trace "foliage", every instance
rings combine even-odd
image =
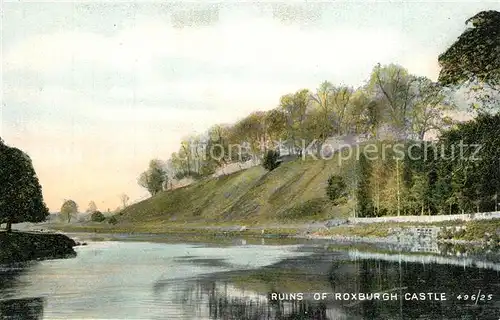
[[[285,139],[286,135],[286,130],[287,120],[286,115],[283,110],[275,108],[267,112],[265,120],[266,124],[267,133],[270,139],[276,141],[280,140]]]
[[[285,136],[288,148],[290,152],[295,154],[300,152],[301,148],[301,140],[304,136],[304,123],[307,117],[307,111],[310,105],[311,99],[310,100],[311,92],[307,89],[302,89],[295,92],[296,93],[287,94],[281,97],[279,107],[284,112],[286,119],[286,132]]]
[[[465,24],[472,23],[472,27],[465,30],[460,36],[457,41],[450,46],[444,53],[439,56],[439,62],[442,68],[439,77],[439,81],[446,85],[454,85],[466,82],[472,79],[476,79],[483,83],[500,84],[500,12],[491,10],[492,11],[482,11],[467,20]]]
[[[500,151],[497,147],[500,143],[500,114],[494,115],[481,114],[475,119],[461,124],[443,134],[438,144],[442,154],[435,162],[437,174],[437,182],[449,187],[441,189],[440,196],[441,206],[435,209],[442,213],[456,213],[480,211],[492,211],[496,210],[495,201],[500,190],[496,182],[500,180]]]
[[[41,187],[33,167],[31,160],[27,154],[16,148],[5,145],[0,137],[0,223],[7,223],[7,230],[10,231],[12,223],[29,222],[43,222],[49,214],[48,209],[44,202]]]
[[[357,180],[358,180],[356,193],[357,203],[357,216],[362,217],[367,217],[373,215],[373,206],[370,191],[370,181],[371,169],[369,161],[366,157],[364,153],[361,152],[358,166],[358,170]]]
[[[116,225],[118,222],[117,218],[115,217],[117,216],[112,216],[108,219],[108,223],[114,225]]]
[[[96,222],[102,222],[107,219],[106,218],[103,213],[100,212],[100,211],[96,211],[91,214],[91,221]]]
[[[347,186],[342,177],[337,175],[331,175],[328,180],[326,189],[326,193],[329,199],[335,203],[339,203],[345,201],[348,194]]]
[[[357,194],[358,212],[359,216],[396,215],[399,210],[401,215],[421,215],[454,214],[494,211],[498,208],[495,204],[500,191],[496,181],[500,181],[500,152],[497,147],[500,143],[500,115],[480,114],[473,120],[457,124],[451,129],[442,132],[441,137],[435,142],[407,142],[404,146],[404,158],[394,162],[395,151],[389,152],[397,142],[383,141],[378,150],[385,150],[385,159],[377,159],[367,162],[363,153],[360,154]]]
[[[330,137],[346,135],[362,135],[380,138],[388,135],[393,138],[412,139],[424,139],[430,132],[448,128],[454,124],[446,114],[456,107],[449,101],[449,93],[440,85],[426,78],[410,74],[406,69],[397,64],[375,66],[365,86],[354,88],[323,81],[314,92],[307,89],[302,89],[281,96],[277,107],[268,111],[255,111],[233,124],[216,124],[204,133],[189,136],[182,139],[179,150],[173,153],[168,161],[168,168],[171,178],[179,180],[188,177],[198,180],[219,173],[224,174],[224,168],[230,164],[241,163],[262,158],[269,149],[280,150],[287,149],[290,154],[301,155],[306,146],[310,146],[308,152],[319,154],[322,144]]]
[[[472,23],[472,27],[466,29],[460,36],[457,41],[450,46],[444,53],[439,56],[439,62],[442,67],[439,76],[439,81],[444,85],[457,87],[464,86],[468,88],[468,92],[473,101],[472,107],[476,110],[481,105],[480,111],[486,111],[499,106],[500,82],[500,12],[491,10],[480,12],[466,21],[466,24]]]
[[[268,150],[264,157],[262,165],[266,170],[271,171],[277,168],[279,165],[278,158],[279,160],[279,153],[276,151],[272,150]]]
[[[162,161],[155,159],[150,161],[148,170],[144,172],[139,176],[138,183],[141,187],[146,188],[151,195],[153,196],[159,192],[163,190],[163,186],[167,180],[167,172],[165,166]]]
[[[97,207],[94,201],[90,201],[88,207],[87,211],[85,212],[90,213],[97,211]]]
[[[69,223],[70,223],[72,217],[73,217],[77,214],[78,210],[78,206],[75,201],[71,200],[65,200],[60,210],[61,217]]]
[[[368,160],[362,153],[355,169],[354,161],[339,169],[345,172],[346,194],[355,195],[356,214],[361,217],[406,214],[432,215],[493,210],[498,199],[498,187],[494,181],[500,181],[500,155],[496,147],[500,142],[495,138],[500,132],[500,124],[496,116],[481,115],[474,120],[462,123],[453,120],[450,116],[456,108],[451,99],[454,88],[449,86],[475,81],[498,92],[499,57],[498,30],[499,12],[485,11],[468,20],[475,27],[464,32],[457,42],[438,58],[442,68],[438,84],[427,78],[411,74],[407,69],[395,64],[375,65],[364,86],[355,88],[323,81],[316,90],[300,89],[282,95],[275,109],[251,113],[233,124],[216,124],[206,132],[182,139],[180,150],[173,154],[168,162],[170,177],[178,179],[188,177],[199,179],[222,172],[227,165],[263,158],[263,166],[269,171],[278,167],[278,152],[286,148],[290,154],[300,155],[306,146],[315,146],[317,153],[327,139],[342,136],[366,138],[375,138],[378,152],[384,159]],[[303,182],[303,189],[323,193],[324,185],[310,183],[315,177],[303,177],[307,170],[300,171],[290,170],[286,164],[279,167],[281,180],[288,182],[283,184],[261,180],[256,184],[278,190],[268,201],[276,203],[288,196],[288,189],[298,181]],[[230,205],[220,205],[219,210],[247,210],[251,212],[271,207],[263,199],[255,199],[255,194],[268,192],[257,187],[253,194],[245,196]],[[403,157],[395,161],[393,150],[384,158],[385,147],[400,143],[404,148]],[[147,172],[141,175],[140,183],[154,194],[161,190],[159,181],[153,189]],[[469,161],[475,144],[483,146],[480,160]],[[462,142],[469,146],[464,156],[457,157],[452,151]],[[203,188],[211,183],[211,179],[206,179],[189,189]],[[205,210],[204,203],[197,203],[193,211],[200,214]],[[418,156],[415,160],[408,155],[412,146],[416,147]],[[424,141],[435,134],[439,140],[429,143]],[[222,202],[236,192],[232,190],[223,196]],[[216,186],[226,179],[213,179]],[[333,187],[332,196],[341,189]]]
[[[494,239],[498,242],[498,237],[500,234],[500,219],[494,219],[490,220],[486,220],[470,221],[459,227],[442,227],[439,236],[441,239],[450,240],[450,239],[471,241],[472,240],[481,240],[486,241]]]

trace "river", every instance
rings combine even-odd
[[[77,256],[69,259],[51,260],[0,266],[0,319],[7,319],[438,319],[500,319],[500,263],[470,256],[419,254],[406,254],[354,249],[347,247],[326,247],[324,243],[296,242],[276,242],[236,240],[205,243],[164,239],[145,239],[137,238],[89,241],[87,246],[76,247]],[[369,293],[379,293],[368,300]],[[469,301],[463,301],[466,294]],[[364,301],[361,292],[366,294]]]

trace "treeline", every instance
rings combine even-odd
[[[406,69],[398,65],[393,64],[384,66],[376,65],[365,85],[358,88],[342,85],[335,85],[328,81],[322,82],[316,90],[302,89],[283,95],[279,100],[279,105],[272,110],[254,112],[233,124],[216,124],[203,134],[189,136],[182,141],[179,151],[173,153],[167,163],[169,177],[177,179],[188,177],[199,178],[212,175],[218,169],[228,164],[261,159],[266,150],[277,149],[278,145],[288,150],[290,154],[300,154],[306,146],[312,146],[312,150],[319,152],[322,145],[329,137],[347,135],[361,135],[375,138],[388,133],[399,139],[423,139],[431,130],[440,130],[449,126],[452,122],[447,112],[455,107],[450,102],[445,88],[427,78],[410,74]]]
[[[355,192],[358,216],[374,216],[412,214],[450,214],[492,211],[497,211],[499,204],[500,165],[499,148],[500,118],[498,111],[500,96],[500,36],[500,12],[491,10],[480,12],[465,22],[470,25],[460,36],[438,59],[442,68],[439,77],[438,82],[455,90],[465,88],[472,100],[472,109],[479,114],[474,120],[459,124],[441,132],[439,140],[433,143],[411,142],[406,141],[403,157],[392,157],[382,160],[368,161],[363,153],[358,164],[357,185]],[[416,149],[420,152],[415,155],[411,151]]]
[[[348,198],[355,200],[356,216],[371,216],[421,214],[449,214],[496,210],[498,205],[499,168],[496,133],[500,128],[499,115],[493,115],[498,107],[500,68],[498,49],[500,45],[500,13],[496,11],[483,11],[466,21],[472,24],[438,59],[442,68],[437,82],[411,74],[403,67],[395,64],[375,66],[364,85],[357,88],[325,81],[316,90],[302,89],[281,96],[278,106],[272,110],[254,112],[233,124],[216,124],[202,135],[193,135],[184,139],[178,152],[173,153],[167,162],[152,161],[148,170],[141,175],[140,184],[149,189],[147,181],[153,181],[153,194],[168,186],[168,180],[189,177],[196,179],[209,176],[229,164],[261,159],[268,150],[288,149],[290,154],[301,154],[306,146],[312,145],[317,154],[328,137],[350,135],[363,136],[382,149],[388,144],[403,144],[402,152],[388,151],[385,158],[369,159],[362,153],[355,166],[355,170],[347,169]],[[473,111],[480,113],[477,119],[464,123],[455,123],[450,116],[456,107],[450,98],[452,93],[464,88],[471,95]],[[424,141],[432,133],[440,139],[431,143]]]
[[[480,114],[476,119],[460,124],[442,134],[439,140],[434,142],[406,141],[401,154],[396,154],[393,148],[388,148],[393,142],[376,142],[380,149],[385,151],[385,158],[378,154],[371,158],[365,153],[360,153],[357,174],[358,183],[354,193],[357,205],[357,216],[362,217],[370,217],[392,215],[421,215],[454,214],[495,211],[498,209],[500,187],[500,115]]]
[[[304,146],[314,141],[318,150],[326,139],[331,136],[351,134],[379,138],[383,132],[392,134],[393,138],[423,140],[430,131],[447,129],[453,124],[448,112],[455,108],[449,98],[451,93],[464,88],[470,95],[471,105],[476,111],[482,108],[492,110],[498,107],[500,79],[500,56],[497,51],[500,46],[500,12],[491,10],[480,12],[466,21],[470,25],[448,49],[437,58],[441,67],[438,82],[411,74],[403,67],[393,64],[383,66],[376,65],[363,86],[357,88],[325,81],[315,90],[303,89],[283,95],[275,109],[255,112],[233,124],[216,124],[203,135],[193,135],[184,139],[179,150],[171,155],[167,165],[169,177],[179,179],[185,177],[201,178],[212,174],[229,163],[260,159],[267,149],[276,149],[276,141],[280,141],[292,154],[301,153]]]

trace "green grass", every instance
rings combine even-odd
[[[204,224],[168,224],[162,225],[144,224],[110,225],[105,223],[99,224],[95,223],[84,225],[76,225],[60,223],[57,223],[46,226],[49,228],[66,232],[78,232],[87,233],[108,234],[113,233],[136,234],[144,233],[151,234],[160,234],[202,236],[248,237],[255,238],[263,238],[261,229],[249,229],[242,231],[235,230],[233,231],[227,231],[219,229],[206,229]],[[299,234],[300,230],[286,226],[281,228],[266,228],[264,237],[275,236],[291,236]]]
[[[472,221],[468,222],[464,224],[465,229],[458,231],[453,231],[451,235],[453,240],[460,240],[473,241],[482,240],[494,238],[498,241],[500,238],[500,219],[492,219],[494,220]]]
[[[215,225],[232,224],[257,225],[271,222],[318,221],[345,216],[348,212],[347,205],[334,206],[326,198],[325,189],[328,178],[332,173],[341,174],[338,160],[335,156],[332,160],[324,160],[300,159],[282,164],[276,169],[270,172],[259,166],[221,177],[200,181],[185,187],[160,193],[151,198],[130,206],[122,211],[118,217],[117,229],[124,224],[149,225],[153,228],[157,225],[164,225],[182,223],[199,223]]]
[[[329,229],[321,230],[317,232],[318,235],[327,236],[346,236],[369,237],[381,237],[381,238],[389,236],[392,225],[388,224],[376,223],[378,224],[355,225],[334,227]]]

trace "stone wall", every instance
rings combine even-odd
[[[370,218],[349,218],[350,223],[373,223],[396,222],[404,222],[427,223],[433,223],[438,222],[459,220],[464,221],[481,220],[496,219],[500,219],[500,212],[488,212],[484,213],[465,214],[449,215],[423,216],[390,216]]]

